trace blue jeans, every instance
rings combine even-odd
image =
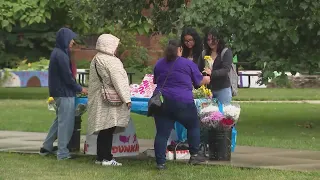
[[[69,151],[67,147],[72,136],[74,128],[75,112],[75,97],[59,97],[54,99],[56,102],[57,109],[56,112],[56,117],[52,125],[51,126],[47,136],[43,144],[43,148],[49,151],[53,150],[53,145],[54,141],[58,138],[58,149],[57,156],[58,160],[66,158],[70,156]]]
[[[183,125],[187,129],[187,133],[189,146],[189,151],[191,155],[197,154],[199,150],[200,138],[200,122],[198,118],[196,106],[195,106],[194,102],[190,103],[185,103],[179,102],[165,98],[164,97],[164,102],[162,110],[159,114],[154,115],[156,130],[157,131],[154,144],[155,154],[157,164],[164,164],[166,161],[166,155],[167,142],[171,132],[174,126],[175,121],[177,121]]]
[[[230,105],[232,98],[232,94],[231,87],[227,88],[226,88],[218,90],[212,91],[213,97],[218,99],[218,101],[224,105]]]

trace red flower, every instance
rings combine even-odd
[[[234,121],[232,119],[224,118],[221,120],[221,124],[225,126],[230,126],[234,124]]]

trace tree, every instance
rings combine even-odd
[[[142,34],[147,34],[151,32],[158,32],[167,34],[171,32],[177,32],[183,25],[179,22],[180,8],[189,2],[185,0],[135,0],[115,0],[111,1],[103,0],[72,0],[72,5],[69,14],[74,22],[79,22],[77,28],[86,33],[100,33],[107,29],[111,30],[115,24],[121,24],[122,28],[128,31],[135,32]],[[142,10],[147,10],[151,12],[149,17],[142,14]]]
[[[80,22],[76,25],[75,25],[78,30],[85,34],[99,34],[106,31],[106,29],[112,31],[114,30],[113,26],[121,24],[122,28],[131,31],[136,31],[141,34],[149,33],[152,25],[150,21],[145,17],[141,13],[142,9],[148,7],[148,2],[143,0],[139,1],[131,0],[121,1],[123,0],[115,0],[111,1],[103,0],[70,0],[74,5],[70,7],[69,15],[74,22]]]
[[[35,0],[31,1],[25,0],[13,0],[9,1],[0,1],[0,29],[1,27],[0,36],[0,67],[14,67],[21,58],[29,57],[31,61],[38,60],[39,57],[44,56],[48,56],[54,45],[55,39],[55,32],[69,21],[67,16],[69,4],[62,0]]]
[[[189,8],[185,8],[180,18],[184,23],[190,25],[198,27],[214,27],[223,34],[227,42],[232,42],[232,48],[235,53],[243,51],[251,52],[251,57],[247,60],[255,62],[257,67],[263,69],[263,81],[266,82],[270,78],[274,77],[273,71],[277,71],[282,72],[289,71],[293,73],[302,72],[313,73],[320,69],[320,5],[320,1],[302,0],[281,0],[277,1],[269,0],[254,0],[250,1],[244,0],[231,0],[227,1],[221,0],[193,0]]]
[[[64,0],[35,0],[31,1],[25,0],[13,0],[9,1],[0,1],[0,20],[2,29],[6,29],[9,32],[11,32],[13,27],[18,26],[23,27],[34,24],[39,23],[45,23],[49,19],[51,19],[51,15],[54,10],[66,7],[67,5]]]

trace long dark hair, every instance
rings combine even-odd
[[[211,55],[211,51],[212,51],[207,42],[209,34],[210,36],[211,34],[213,38],[214,37],[218,42],[217,49],[217,53],[220,54],[221,54],[222,50],[226,47],[226,45],[221,34],[219,34],[219,32],[215,29],[213,28],[208,31],[207,32],[204,37],[204,47],[206,54],[207,55]]]
[[[168,44],[165,50],[165,58],[168,62],[173,61],[178,57],[177,52],[178,48],[182,46],[181,45],[180,41],[176,40],[169,40]]]
[[[183,50],[182,57],[188,58],[188,57],[190,53],[191,49],[190,49],[185,45],[184,41],[184,37],[187,35],[189,35],[193,37],[194,41],[194,47],[192,49],[192,54],[193,60],[196,64],[198,60],[198,59],[201,54],[203,46],[201,41],[201,37],[200,36],[194,28],[189,27],[185,27],[181,35],[181,42]]]

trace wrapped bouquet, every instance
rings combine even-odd
[[[193,93],[194,99],[200,99],[207,98],[211,99],[212,98],[212,94],[211,90],[206,87],[207,86],[202,85],[201,87],[197,89],[193,89]]]
[[[223,106],[223,112],[224,113],[220,112],[218,105],[212,103],[208,106],[202,109],[201,110],[199,114],[200,116],[200,120],[203,127],[210,128],[227,129],[231,129],[237,122],[239,118],[241,109],[239,105],[229,105]]]
[[[204,56],[205,64],[205,68],[212,69],[212,64],[213,66],[214,60],[210,57],[212,56]]]

